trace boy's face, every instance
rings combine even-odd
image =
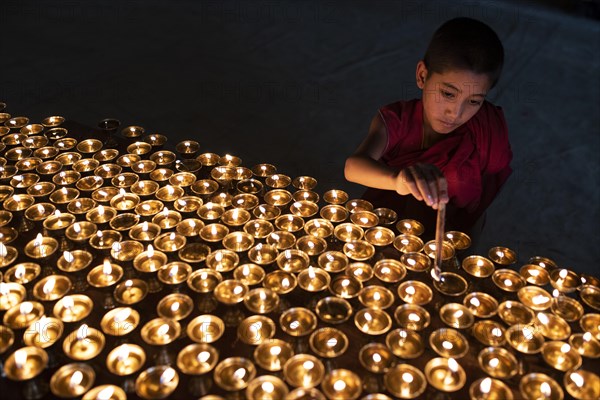
[[[488,75],[475,73],[468,70],[455,70],[438,73],[428,72],[422,60],[417,66],[417,85],[423,90],[424,126],[440,134],[448,134],[466,122],[477,113],[483,103],[485,96],[491,87],[491,82]]]

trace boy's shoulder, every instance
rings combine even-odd
[[[486,100],[485,100],[477,113],[468,121],[466,125],[473,129],[474,128],[484,129],[487,131],[491,128],[498,128],[496,129],[491,129],[498,132],[506,132],[507,126],[502,107],[496,105]]]

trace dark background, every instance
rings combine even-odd
[[[0,3],[1,44],[0,67],[0,100],[8,103],[7,113],[28,116],[34,123],[49,115],[61,115],[92,127],[105,116],[119,118],[123,126],[138,124],[152,132],[167,134],[171,146],[184,139],[199,140],[203,151],[241,156],[246,167],[267,161],[289,176],[310,175],[318,179],[317,192],[339,187],[357,198],[364,188],[347,183],[343,177],[343,162],[365,135],[371,118],[380,106],[396,100],[420,96],[414,81],[414,69],[434,29],[447,19],[462,15],[484,20],[496,30],[504,43],[507,57],[502,79],[488,98],[505,109],[514,153],[513,175],[488,212],[488,226],[475,253],[484,255],[491,246],[502,245],[516,250],[521,264],[533,255],[547,256],[562,266],[598,275],[599,249],[599,152],[600,148],[599,37],[598,1],[312,1],[93,1],[29,1],[5,0]]]

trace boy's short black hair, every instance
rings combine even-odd
[[[474,19],[463,17],[459,17],[450,20],[441,25],[434,33],[423,59],[425,65],[430,72],[441,73],[450,70],[468,70],[489,75],[493,87],[499,79],[504,60],[504,54],[503,45],[494,30],[484,23]]]

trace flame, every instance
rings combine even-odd
[[[27,361],[27,351],[23,349],[20,349],[14,352],[14,358],[15,364],[18,369],[22,369],[25,365]]]
[[[412,374],[408,372],[404,372],[402,375],[402,380],[407,383],[409,383],[413,382],[414,378]]]
[[[552,392],[551,387],[547,382],[543,382],[540,386],[540,391],[543,396],[548,397],[550,396]]]
[[[380,292],[376,291],[373,296],[373,300],[378,302],[379,300],[380,302],[381,296]]]
[[[588,341],[592,340],[592,336],[591,332],[586,332],[583,336],[583,340],[587,342],[590,342]]]
[[[507,287],[511,287],[513,284],[513,282],[509,279],[508,278],[504,280],[504,285]]]
[[[287,277],[282,280],[282,286],[284,287],[288,287],[290,286],[290,282],[288,278]]]
[[[79,223],[75,223],[74,225],[73,223],[73,229],[76,234],[79,234],[81,231],[81,227]]]
[[[243,368],[238,368],[233,374],[234,377],[240,380],[243,380],[246,375],[246,370]]]
[[[268,382],[264,382],[261,386],[262,390],[266,393],[273,393],[275,389],[273,383],[266,381]]]
[[[373,361],[376,363],[378,363],[382,361],[382,358],[380,354],[378,353],[374,353],[372,357]]]
[[[15,278],[19,280],[20,280],[24,277],[26,270],[25,266],[23,265],[18,265],[15,271]],[[0,256],[2,255],[0,250]]]
[[[491,388],[492,382],[491,378],[487,377],[488,378],[483,379],[480,384],[480,389],[482,393],[487,394],[490,392]]]
[[[8,252],[7,247],[4,245],[5,244],[0,242],[0,256],[1,258],[5,258],[7,256]]]
[[[20,314],[25,315],[31,313],[33,310],[33,304],[30,302],[22,302],[19,307]]]
[[[170,306],[171,312],[175,313],[179,310],[180,306],[180,303],[176,301],[173,304],[172,302],[171,308]]]
[[[108,386],[97,393],[96,400],[109,400],[113,397],[114,393],[114,388],[110,386]]]
[[[102,271],[104,275],[111,275],[112,271],[112,266],[109,260],[107,259],[105,259],[103,265]]]
[[[3,282],[0,282],[0,295],[5,296],[9,293],[8,285]]]
[[[532,298],[532,302],[536,305],[540,305],[545,303],[549,301],[548,297],[544,296],[546,295],[539,294],[541,295],[537,295]]]
[[[547,325],[549,323],[549,319],[547,315],[545,313],[541,313],[541,312],[537,314],[538,321],[539,320],[543,325]]]
[[[131,314],[131,308],[127,307],[116,313],[116,315],[114,316],[114,320],[116,323],[120,323],[127,320]]]
[[[571,346],[568,344],[566,343],[561,346],[561,352],[566,354],[567,353],[571,350]]]
[[[451,350],[454,346],[451,342],[447,341],[443,341],[442,343],[442,347],[443,347],[447,350]]]
[[[458,319],[462,317],[464,313],[463,310],[459,310],[461,309],[454,311],[454,316],[457,320]]]
[[[405,290],[407,294],[411,295],[415,295],[416,291],[415,287],[411,285],[412,286],[408,286]]]
[[[342,380],[341,379],[334,382],[333,387],[335,391],[343,391],[346,387],[346,383]]]
[[[577,372],[573,372],[570,374],[570,378],[579,388],[583,387],[583,386],[585,382],[583,376]]]
[[[152,245],[150,243],[147,248],[147,254],[148,258],[152,258],[154,255],[154,250]]]
[[[42,289],[43,293],[47,295],[53,292],[54,289],[56,284],[56,280],[54,277],[50,277],[46,283],[44,285]]]
[[[458,370],[458,363],[453,358],[449,358],[448,361],[448,366],[450,370],[454,373],[456,373]]]
[[[419,315],[415,313],[410,313],[408,316],[408,320],[412,322],[419,322],[420,320],[421,319]]]
[[[470,304],[474,306],[475,307],[479,307],[481,304],[481,302],[475,297],[474,297],[470,299]]]
[[[129,346],[126,344],[122,344],[124,345],[121,345],[117,353],[117,359],[122,362],[129,358],[130,353]]]
[[[63,299],[63,306],[67,309],[69,310],[73,308],[74,306],[74,301],[72,297],[70,296],[65,296]]]
[[[491,368],[495,368],[499,366],[500,360],[498,358],[494,357],[495,358],[490,359],[489,364]]]
[[[169,384],[174,378],[176,374],[176,371],[172,368],[169,367],[161,374],[160,379],[160,384],[162,385]]]
[[[502,335],[502,330],[499,328],[496,327],[492,329],[492,335],[496,336],[497,337],[501,337]]]
[[[33,244],[36,248],[42,245],[43,241],[43,237],[41,233],[38,233],[35,239]]]
[[[499,250],[496,253],[497,257],[500,259],[504,258],[505,257],[505,253],[503,251]]]
[[[559,276],[561,279],[565,279],[568,275],[568,270],[564,269],[563,269],[559,272]]]
[[[197,360],[201,363],[206,363],[210,358],[211,354],[207,351],[201,351],[197,356]]]
[[[97,208],[97,211],[100,216],[104,215],[105,211],[104,207],[103,205],[99,205]]]
[[[326,343],[328,347],[330,347],[332,348],[336,346],[338,342],[339,341],[335,338],[329,338]]]
[[[76,336],[78,340],[84,340],[87,336],[88,329],[88,325],[83,323],[77,331],[77,335]]]
[[[157,334],[158,336],[162,336],[166,335],[169,331],[169,329],[170,329],[168,324],[162,324],[157,330]]]

